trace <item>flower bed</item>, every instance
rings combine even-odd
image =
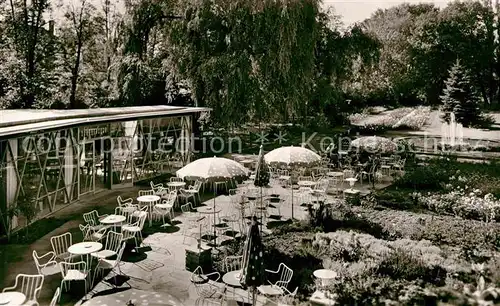
[[[392,129],[404,129],[419,130],[428,123],[431,111],[430,107],[424,107],[420,106],[415,108],[406,107],[384,112],[384,113],[370,117],[368,112],[359,113],[348,116],[351,124],[358,126],[359,129],[369,131],[382,131]]]
[[[324,259],[323,264],[325,268],[335,270],[340,275],[329,288],[330,292],[336,297],[337,303],[344,305],[369,305],[389,303],[394,305],[399,303],[437,305],[439,301],[456,300],[460,298],[466,298],[469,292],[474,296],[469,288],[474,287],[469,282],[474,282],[476,271],[471,263],[445,252],[439,247],[426,240],[416,241],[408,239],[402,239],[394,241],[385,241],[366,234],[359,234],[354,232],[338,231],[334,233],[316,234],[312,243],[313,249]],[[493,286],[498,280],[497,270],[498,262],[494,257],[481,267],[482,282],[476,290],[484,291],[486,284],[492,284],[491,291],[499,291]],[[483,298],[479,298],[480,294],[476,294],[476,302]],[[496,302],[500,301],[496,296]]]
[[[481,191],[477,189],[469,193],[465,190],[459,187],[459,188],[444,194],[433,194],[423,195],[419,193],[415,194],[419,203],[429,209],[442,214],[452,214],[467,219],[471,219],[489,222],[500,221],[500,200],[495,199],[492,194],[480,195]]]
[[[391,127],[395,129],[400,129],[419,130],[423,127],[428,124],[431,112],[430,107],[425,107],[419,106],[408,114],[403,117]]]

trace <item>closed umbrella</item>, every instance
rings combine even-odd
[[[244,287],[252,287],[252,304],[255,305],[256,299],[256,291],[257,287],[263,284],[265,280],[264,277],[265,270],[263,256],[264,249],[261,238],[258,226],[257,217],[253,216],[252,224],[249,228],[244,248],[242,266],[242,272],[240,282]]]
[[[213,182],[227,180],[244,178],[248,176],[248,171],[240,164],[232,160],[224,158],[213,157],[211,158],[204,158],[196,160],[185,166],[177,171],[176,174],[179,178],[187,179],[185,178],[194,179],[200,178],[209,182]],[[215,225],[215,218],[216,204],[215,199],[216,195],[214,189],[214,217],[214,223]],[[216,238],[216,229],[214,225],[214,240]]]
[[[263,146],[261,144],[257,164],[255,177],[254,184],[256,187],[260,187],[260,205],[261,205],[260,209],[262,210],[263,199],[262,198],[262,187],[267,187],[270,181],[270,173],[269,168],[266,162],[265,162],[263,150]],[[260,220],[261,225],[262,224],[262,220]]]
[[[316,153],[308,149],[303,147],[298,147],[290,146],[288,147],[284,147],[278,148],[270,152],[265,155],[265,161],[271,165],[274,165],[280,167],[294,168],[299,167],[309,167],[319,163],[321,161],[321,157]],[[293,181],[291,190],[292,194],[292,220],[294,217],[293,189]]]
[[[351,146],[356,149],[365,151],[369,153],[380,153],[393,152],[397,150],[397,144],[391,140],[387,138],[376,136],[367,136],[365,137],[361,137],[356,139],[351,142]]]

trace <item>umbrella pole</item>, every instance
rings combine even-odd
[[[252,305],[256,305],[257,296],[256,292],[257,294],[256,290],[257,291],[255,287],[252,287]]]
[[[260,230],[262,233],[263,217],[262,219],[263,211],[263,196],[262,187],[260,187]]]
[[[214,188],[214,204],[213,208],[214,212],[213,217],[214,236],[214,244],[215,248],[217,248],[216,237],[217,239],[216,232],[216,212],[216,193]]]

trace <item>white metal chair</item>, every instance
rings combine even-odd
[[[26,298],[25,304],[31,305],[33,304],[38,305],[38,300],[40,293],[44,280],[44,275],[36,275],[18,274],[16,277],[14,286],[4,288],[2,292],[16,291],[24,294]]]
[[[142,236],[142,232],[144,225],[145,222],[148,216],[147,212],[141,210],[138,215],[138,219],[135,223],[128,225],[126,225],[122,226],[123,240],[128,240],[133,238],[135,242],[136,247],[137,249],[140,245],[138,244],[137,237],[138,235],[142,243],[143,238]]]
[[[328,179],[320,179],[316,185],[314,187],[312,192],[312,196],[316,198],[317,202],[318,201],[322,200],[323,202],[326,200],[328,187],[329,187],[329,183],[330,183]]]
[[[191,197],[194,201],[193,202],[196,200],[195,195],[194,193],[191,193],[186,190],[187,189],[181,188],[180,187],[179,192],[177,195],[178,198],[182,198],[183,199],[183,203],[189,202],[189,200]]]
[[[220,272],[213,272],[208,274],[204,274],[202,269],[199,265],[194,271],[191,276],[190,281],[194,285],[196,292],[198,296],[197,305],[200,301],[203,305],[205,301],[210,304],[215,303],[223,305],[225,298],[225,294],[226,288],[218,286],[216,282],[220,279]]]
[[[392,166],[394,170],[398,170],[399,174],[401,175],[404,169],[406,161],[406,159],[401,159],[397,161],[392,165]]]
[[[197,180],[194,185],[190,186],[188,187],[190,188],[183,190],[186,192],[192,195],[195,203],[197,199],[198,200],[200,204],[201,202],[200,190],[202,185],[202,181],[198,180]]]
[[[54,252],[51,251],[41,256],[40,257],[36,251],[37,250],[33,250],[32,254],[38,273],[38,274],[46,276],[57,274],[59,271],[58,264],[55,260],[56,256]]]
[[[61,291],[60,287],[57,287],[57,288],[55,292],[53,297],[49,306],[56,306],[59,300],[59,297],[61,293]]]
[[[151,195],[155,195],[155,191],[153,190],[140,190],[138,193],[138,195],[139,197],[144,196]]]
[[[125,206],[117,207],[115,209],[115,214],[118,215],[124,216],[126,218],[122,225],[132,224],[135,217],[140,209],[138,205],[129,205]]]
[[[68,282],[75,281],[84,281],[85,285],[85,295],[88,291],[88,286],[87,279],[89,275],[89,271],[87,269],[87,264],[83,261],[79,262],[72,263],[64,262],[60,262],[60,268],[62,277],[61,284],[61,289],[63,290]],[[69,284],[68,287],[69,289]]]
[[[225,269],[226,272],[241,270],[242,266],[243,256],[241,255],[239,256],[227,256],[224,261]]]
[[[108,214],[103,215],[99,215],[99,213],[95,210],[92,211],[84,214],[83,215],[84,221],[92,227],[92,229],[96,231],[107,226],[100,224],[100,220],[108,216],[106,215]]]
[[[155,193],[156,195],[160,188],[162,188],[163,190],[164,187],[162,183],[154,184],[153,180],[152,182],[151,180],[150,183],[151,188]]]
[[[94,275],[94,280],[91,282],[94,283],[96,275],[99,274],[103,274],[105,269],[106,270],[112,270],[109,272],[111,272],[115,273],[114,278],[118,275],[122,274],[120,266],[123,254],[126,247],[126,243],[122,243],[120,246],[117,256],[115,260],[105,259],[101,259],[98,263],[96,267],[96,271]],[[118,271],[119,273],[116,272]]]
[[[283,263],[281,263],[276,271],[266,269],[266,272],[277,275],[279,277],[277,281],[273,283],[268,280],[269,285],[262,285],[257,288],[260,293],[264,295],[271,296],[280,296],[284,294],[283,288],[287,288],[288,284],[293,276],[293,270],[288,267]]]
[[[170,224],[166,222],[165,221],[165,216],[168,216],[168,220],[172,222],[173,216],[173,212],[172,212],[174,205],[175,201],[175,197],[173,197],[173,202],[170,198],[166,200],[162,200],[161,203],[157,204],[153,207],[153,214],[156,216],[161,217],[163,223],[162,226],[169,226]]]
[[[84,225],[80,224],[79,227],[82,232],[84,241],[92,241],[97,242],[102,240],[105,236],[105,235],[107,228],[104,227],[96,231],[88,224]]]
[[[132,198],[122,199],[122,197],[120,196],[118,196],[117,199],[118,206],[132,205],[133,204],[133,200]]]
[[[185,223],[183,225],[183,245],[185,242],[186,238],[194,238],[198,239],[199,233],[199,227],[201,224],[200,217],[197,212],[193,209],[192,203],[189,202],[181,206],[182,217],[185,219]]]
[[[111,231],[107,233],[105,248],[97,252],[91,254],[92,256],[97,258],[99,259],[103,259],[111,257],[118,254],[119,249],[123,239],[124,234]]]
[[[313,189],[309,187],[299,187],[298,191],[294,196],[298,199],[299,203],[300,204],[304,204],[308,205],[312,203],[312,197]]]
[[[176,177],[171,177],[170,180],[170,182],[183,182],[184,180],[182,178]]]
[[[52,247],[54,253],[57,258],[64,261],[70,260],[73,256],[68,252],[68,248],[72,245],[72,237],[71,233],[68,232],[61,235],[51,237],[50,240]]]

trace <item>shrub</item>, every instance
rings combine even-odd
[[[411,281],[414,280],[422,280],[430,283],[443,285],[446,277],[446,270],[437,265],[429,266],[425,263],[423,259],[414,255],[409,251],[402,248],[397,248],[390,252],[381,262],[376,272],[381,275],[390,277],[394,279],[402,279]]]
[[[350,229],[372,234],[377,237],[381,237],[390,238],[390,235],[384,231],[382,227],[368,220],[359,214],[354,214],[349,206],[345,202],[344,200],[339,200],[330,204],[325,204],[321,203],[308,207],[309,217],[309,225],[313,228],[317,228],[324,232],[332,232],[341,229]]]

